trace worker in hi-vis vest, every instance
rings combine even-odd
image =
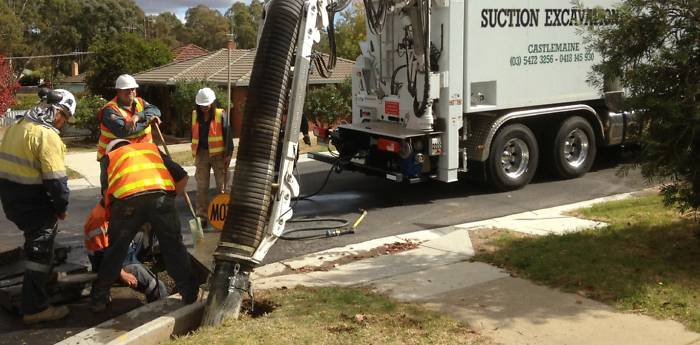
[[[70,191],[67,184],[68,178],[64,160],[66,148],[59,135],[59,129],[67,122],[74,122],[76,103],[74,96],[66,90],[59,89],[46,93],[39,92],[42,98],[38,104],[20,117],[18,122],[8,128],[0,145],[0,200],[7,219],[13,222],[24,234],[25,271],[22,285],[20,310],[23,315],[23,323],[28,324],[59,319],[70,313],[66,306],[54,307],[49,304],[49,297],[45,290],[45,283],[52,270],[54,239],[58,230],[58,220],[63,220],[67,217]]]
[[[119,75],[116,81],[115,88],[117,92],[117,96],[105,105],[98,114],[101,132],[99,139],[97,155],[98,162],[104,154],[107,147],[111,141],[120,138],[126,139],[133,143],[152,143],[152,137],[150,125],[153,123],[160,124],[160,120],[161,112],[157,107],[148,103],[141,98],[136,96],[138,85],[133,77],[127,74]]]
[[[100,183],[105,205],[106,219],[109,223],[108,231],[109,245],[100,266],[97,279],[92,284],[91,296],[93,312],[105,311],[111,301],[110,292],[111,285],[118,279],[128,248],[140,228],[146,223],[150,224],[160,245],[160,250],[169,275],[174,281],[184,303],[189,304],[201,300],[202,292],[191,268],[190,258],[182,239],[180,219],[175,206],[175,198],[184,192],[188,179],[187,171],[160,151],[154,143],[132,143],[124,139],[117,139],[110,143],[100,161],[101,169]]]
[[[158,281],[154,273],[152,272],[140,262],[140,258],[146,251],[146,246],[151,246],[148,234],[143,231],[139,231],[127,249],[127,253],[119,275],[119,280],[134,290],[144,294],[148,303],[162,299],[168,296],[166,288],[162,281]],[[98,273],[107,248],[109,246],[108,227],[103,200],[101,200],[93,209],[86,220],[84,227],[84,242],[88,257],[92,267],[92,272]],[[147,224],[144,228],[151,228]]]
[[[192,113],[192,139],[191,143],[192,154],[195,159],[197,190],[196,215],[201,219],[204,228],[207,224],[207,211],[209,203],[208,193],[210,182],[210,173],[213,169],[218,193],[224,192],[224,184],[229,178],[229,167],[234,147],[231,132],[226,113],[223,109],[218,108],[214,91],[209,88],[201,88],[195,98],[197,107]]]

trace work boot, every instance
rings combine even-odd
[[[41,312],[33,314],[23,315],[23,323],[27,325],[33,324],[41,322],[57,320],[63,318],[69,314],[69,310],[67,306],[54,307],[50,305],[47,309]]]
[[[92,287],[90,295],[91,301],[91,308],[93,313],[97,313],[105,311],[107,307],[111,302],[110,286],[108,284],[105,288],[99,280],[93,280]]]
[[[187,305],[195,303],[201,301],[203,297],[203,292],[202,288],[198,288],[198,291],[195,296],[194,294],[189,296],[183,296],[183,302]]]

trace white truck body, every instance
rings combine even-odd
[[[557,166],[555,174],[563,178],[574,178],[586,173],[594,158],[596,146],[619,144],[623,142],[626,116],[613,111],[611,104],[621,96],[621,91],[613,88],[606,94],[586,82],[592,66],[601,60],[592,52],[586,51],[580,29],[588,25],[607,25],[608,17],[614,10],[615,0],[584,0],[584,9],[575,8],[570,3],[552,0],[534,0],[526,2],[510,0],[413,0],[392,5],[381,1],[372,2],[374,7],[386,6],[387,14],[380,32],[368,22],[368,40],[361,43],[362,53],[353,72],[353,105],[352,124],[341,124],[331,139],[346,160],[341,165],[347,169],[384,174],[390,179],[416,182],[429,178],[450,182],[457,180],[459,172],[470,172],[473,177],[492,181],[501,190],[523,188],[530,180],[541,156]],[[432,64],[426,62],[421,35],[429,30]],[[310,154],[313,158],[324,160],[318,154]],[[415,85],[415,92],[409,92],[410,85]],[[427,104],[423,112],[420,104]],[[425,92],[426,81],[430,88]]]

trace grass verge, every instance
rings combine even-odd
[[[69,180],[74,179],[84,178],[84,176],[77,172],[67,167],[66,167]]]
[[[700,243],[692,235],[698,223],[672,209],[665,208],[660,195],[595,205],[591,208],[578,210],[571,213],[580,217],[608,222],[610,226],[599,229],[591,229],[559,236],[524,237],[502,232],[491,241],[494,246],[491,250],[480,251],[474,259],[494,264],[522,277],[569,292],[574,292],[609,304],[625,312],[646,314],[659,318],[681,321],[692,331],[700,331]]]
[[[175,152],[171,152],[170,156],[172,160],[176,162],[182,166],[194,166],[194,157],[192,157],[191,151],[187,151]]]
[[[83,139],[72,140],[68,140],[64,139],[64,143],[66,146],[66,153],[91,152],[97,152],[98,142],[97,140]]]
[[[228,320],[213,328],[204,328],[173,341],[168,344],[375,344],[491,344],[488,339],[484,339],[464,324],[432,311],[416,306],[399,302],[371,292],[368,288],[313,288],[298,286],[293,289],[285,289],[260,291],[260,296],[256,296],[255,313],[246,313],[238,320]]]

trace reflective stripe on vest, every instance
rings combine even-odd
[[[156,190],[175,191],[175,186],[172,177],[165,166],[156,145],[145,143],[143,144],[133,144],[122,147],[108,154],[110,161],[108,169],[108,195],[112,195],[116,198],[123,198],[143,191]]]
[[[84,243],[89,256],[96,251],[102,250],[108,246],[108,241],[107,232],[108,224],[106,220],[105,209],[99,202],[89,215],[84,226]]]
[[[100,134],[97,156],[97,160],[100,160],[105,153],[108,145],[111,141],[119,138],[113,134],[107,127],[103,125],[101,119],[105,108],[111,108],[124,118],[125,122],[130,120],[132,116],[136,116],[136,115],[125,109],[118,106],[117,97],[115,97],[102,108],[98,114],[98,118],[100,122],[101,136]],[[146,127],[146,128],[134,134],[125,137],[122,139],[126,139],[134,143],[152,143],[151,125]],[[145,102],[139,97],[135,97],[136,105],[136,113],[143,111]]]
[[[222,123],[224,114],[223,109],[217,109],[215,113],[214,121],[210,121],[208,141],[210,157],[212,156],[224,153],[225,149]],[[199,125],[196,120],[197,114],[196,110],[192,112],[192,141],[191,148],[193,158],[196,154],[199,142]]]

